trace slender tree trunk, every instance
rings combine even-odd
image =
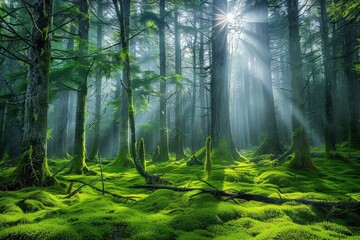
[[[323,63],[325,71],[325,131],[325,152],[327,157],[331,157],[331,152],[335,150],[335,144],[333,130],[333,100],[332,102],[333,82],[334,82],[332,73],[333,66],[331,58],[330,50],[329,35],[329,29],[328,25],[329,23],[328,17],[326,11],[326,0],[319,0],[320,4],[321,19],[320,23],[321,29],[322,49],[323,59]]]
[[[263,49],[262,53],[259,57],[259,63],[262,70],[261,75],[261,81],[263,90],[264,98],[264,127],[265,137],[262,144],[260,146],[255,152],[256,156],[257,155],[268,153],[278,154],[282,152],[282,147],[279,140],[278,131],[276,121],[273,93],[271,71],[270,43],[268,20],[268,1],[260,0],[262,1],[257,0],[257,5],[259,9],[259,21],[257,22],[259,33],[259,37],[261,49]]]
[[[199,55],[198,53],[199,61],[199,90],[200,112],[201,121],[200,128],[200,142],[205,142],[205,140],[207,136],[207,120],[205,108],[206,108],[205,94],[205,62],[204,57],[205,59],[204,39],[204,35],[203,31],[204,25],[203,15],[201,11],[200,12],[199,18],[200,24],[199,22],[201,31],[199,38]]]
[[[33,186],[44,186],[53,184],[54,182],[50,175],[47,162],[47,158],[46,147],[48,99],[48,91],[49,75],[51,59],[51,51],[49,31],[50,31],[52,22],[52,12],[53,2],[50,0],[38,0],[33,3],[33,9],[32,16],[36,25],[32,27],[31,37],[32,43],[29,56],[30,62],[28,82],[26,94],[23,134],[22,145],[22,155],[18,165],[15,171],[15,184],[20,184],[20,187]]]
[[[76,157],[75,160],[73,160],[69,170],[69,173],[81,174],[88,171],[88,169],[85,161],[86,157],[85,141],[85,123],[86,105],[86,101],[88,90],[88,61],[82,58],[81,58],[80,62],[83,66],[79,71],[79,89],[77,93],[77,97],[75,131],[75,140],[74,153]],[[79,0],[79,9],[80,13],[79,20],[79,36],[82,42],[79,46],[79,51],[81,55],[86,55],[88,51],[89,29],[90,22],[89,21],[89,4],[88,0]]]
[[[130,79],[128,79],[130,73],[126,72],[131,70],[123,68],[122,76],[122,80],[120,80],[122,86],[120,95],[121,103],[120,107],[119,126],[119,147],[117,155],[115,161],[111,163],[122,168],[128,168],[134,165],[132,161],[131,158],[132,156],[134,160],[133,152],[130,151],[129,136],[129,111],[130,105],[127,91],[125,84],[129,85]],[[120,20],[120,12],[122,15],[122,19],[125,29],[123,30],[124,36],[127,42],[126,45],[130,50],[129,34],[130,22],[130,0],[126,0],[122,3],[123,9],[117,10],[118,18]],[[115,7],[118,8],[118,0],[113,1]],[[123,44],[121,44],[122,50],[126,55],[128,50],[123,49]],[[120,38],[120,42],[122,41]]]
[[[117,0],[113,0],[120,25],[120,34],[122,49],[125,57],[124,68],[126,76],[126,81],[123,86],[127,92],[127,99],[129,104],[128,106],[130,131],[131,135],[131,155],[133,158],[135,167],[141,176],[144,177],[147,182],[151,184],[154,183],[167,183],[156,175],[149,174],[144,168],[140,162],[136,149],[136,140],[135,117],[135,111],[132,86],[131,77],[130,73],[131,73],[130,59],[129,42],[127,38],[126,27],[124,20],[126,17],[125,9],[130,8],[130,0]],[[119,1],[120,5],[120,10],[118,6],[118,1]]]
[[[310,156],[310,147],[307,133],[305,129],[304,100],[304,90],[303,67],[301,58],[302,56],[300,44],[300,30],[299,17],[298,0],[287,0],[288,17],[289,39],[290,73],[291,71],[292,104],[293,109],[292,116],[293,133],[292,146],[290,150],[294,153],[291,162],[292,167],[298,169],[314,169],[315,167]]]
[[[230,124],[229,101],[229,81],[227,71],[227,54],[228,50],[227,37],[227,24],[226,20],[227,6],[227,1],[221,0],[214,0],[213,5],[212,36],[212,63],[211,86],[211,133],[213,148],[225,147],[227,149],[220,149],[223,151],[228,151],[234,159],[240,159],[241,155],[237,151],[232,136]]]
[[[101,122],[101,94],[102,90],[101,85],[102,75],[101,71],[97,71],[96,75],[95,84],[95,89],[96,93],[95,98],[95,132],[94,141],[91,154],[90,157],[91,160],[95,160],[98,156],[100,141],[101,136],[100,132]],[[103,30],[102,23],[99,23],[97,27],[97,47],[100,48],[102,47],[103,35]],[[98,0],[97,18],[102,19],[103,17],[103,4],[102,0]]]
[[[198,135],[199,133],[197,129],[196,118],[196,108],[197,90],[196,92],[197,84],[196,85],[197,77],[197,54],[196,50],[197,40],[198,36],[197,31],[194,31],[194,38],[192,46],[192,69],[193,73],[192,92],[192,96],[191,117],[191,130],[192,128],[191,135],[191,148],[193,153],[195,153],[197,148]],[[196,21],[197,15],[196,17],[196,12],[194,12],[194,18],[193,20],[194,28],[196,28]]]
[[[349,120],[348,139],[349,147],[356,149],[360,149],[360,144],[359,121],[359,97],[360,85],[357,73],[353,69],[353,65],[357,55],[358,51],[354,51],[356,44],[356,38],[358,29],[356,28],[355,23],[351,23],[346,27],[344,36],[345,38],[345,60],[344,64],[348,90],[348,104]]]
[[[183,113],[183,96],[181,87],[177,85],[176,87],[175,120],[175,149],[176,157],[177,159],[181,159],[185,156],[184,152],[183,133],[183,119],[182,121]],[[181,69],[181,57],[180,36],[178,18],[178,10],[176,10],[175,13],[175,73],[179,75],[181,75],[182,74]]]
[[[166,74],[166,66],[165,33],[165,0],[160,0],[159,5],[160,10],[159,29],[159,40],[160,62],[160,156],[159,161],[166,161],[169,159],[168,140],[167,117],[167,110],[166,101],[167,97]]]

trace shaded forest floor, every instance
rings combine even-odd
[[[93,176],[66,175],[62,172],[58,176],[59,186],[45,188],[26,188],[19,191],[2,191],[0,199],[0,239],[154,239],[327,239],[360,239],[360,210],[319,209],[311,206],[291,202],[280,205],[275,205],[252,201],[235,203],[206,194],[195,195],[198,191],[184,192],[176,192],[169,190],[158,190],[134,189],[129,186],[145,184],[134,168],[123,173],[104,165],[105,190],[114,194],[133,197],[136,201],[129,201],[107,194],[103,195],[89,186],[83,186],[79,192],[68,198],[66,193],[71,180],[85,182],[102,189],[100,174]],[[360,201],[360,161],[329,160],[321,158],[313,158],[319,172],[295,171],[289,170],[287,163],[280,166],[272,166],[271,160],[242,162],[227,166],[216,164],[217,159],[213,159],[213,171],[207,181],[219,189],[230,191],[235,190],[277,198],[304,199],[326,201]],[[147,170],[152,173],[164,173],[163,178],[172,181],[174,186],[183,187],[210,187],[204,182],[198,180],[204,177],[203,166],[186,166],[185,161],[171,161],[167,163],[148,164]],[[70,160],[64,159],[52,159],[48,162],[53,173]],[[1,167],[0,176],[4,177],[13,169]],[[99,164],[90,163],[90,169],[100,173]],[[78,182],[74,182],[73,191],[84,184]],[[352,152],[353,155],[360,156],[360,152]],[[313,149],[313,151],[320,151],[323,149]]]

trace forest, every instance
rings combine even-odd
[[[180,239],[360,239],[360,0],[63,0],[0,0],[0,239],[122,239],[163,240]]]

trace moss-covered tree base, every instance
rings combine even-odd
[[[17,189],[25,187],[42,186],[51,186],[56,184],[56,181],[54,177],[51,177],[51,174],[49,170],[46,157],[42,160],[37,160],[36,153],[31,146],[29,150],[24,152],[20,158],[21,158],[16,168],[12,174],[10,181],[8,183],[9,188],[13,189]]]
[[[308,141],[308,137],[306,132],[304,128],[300,128],[293,133],[293,156],[290,161],[290,166],[295,169],[312,170],[316,170],[316,168],[311,158],[310,150],[310,146]]]
[[[230,164],[235,162],[236,161],[247,161],[246,157],[245,157],[239,152],[234,148],[230,148],[225,140],[221,140],[217,147],[213,148],[211,154],[211,159],[212,157],[214,163],[225,164]]]
[[[89,170],[85,162],[85,158],[77,157],[74,158],[67,173],[70,174],[79,174],[79,175],[88,173],[89,171]]]
[[[261,144],[255,151],[253,155],[254,156],[259,156],[265,154],[280,154],[284,152],[283,146],[277,141],[274,138],[272,134],[267,134],[264,138],[262,143]]]
[[[113,161],[110,164],[106,165],[112,169],[121,170],[126,170],[134,167],[134,163],[130,155],[129,151],[122,151],[124,152],[120,152]]]

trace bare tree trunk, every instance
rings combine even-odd
[[[360,144],[359,121],[359,96],[360,86],[357,73],[353,69],[353,65],[357,55],[358,51],[354,51],[356,45],[356,41],[357,33],[358,29],[356,28],[355,23],[350,23],[345,30],[345,58],[344,62],[345,66],[345,74],[347,82],[348,92],[348,102],[349,120],[348,139],[349,147],[356,149],[360,149]]]
[[[20,184],[20,187],[33,186],[45,186],[54,184],[54,179],[50,177],[50,173],[48,168],[46,147],[47,141],[47,122],[48,100],[48,91],[49,75],[51,59],[51,49],[49,33],[51,27],[51,23],[53,2],[50,0],[38,0],[33,3],[33,7],[32,17],[36,26],[33,26],[31,34],[32,43],[30,47],[30,54],[29,56],[30,62],[28,84],[26,94],[24,122],[22,145],[22,155],[18,165],[15,171],[15,185]]]
[[[212,63],[211,86],[211,136],[213,145],[213,149],[221,147],[225,147],[224,151],[228,151],[234,159],[241,159],[241,156],[236,149],[232,136],[230,123],[229,102],[229,81],[227,71],[227,51],[228,53],[227,45],[227,22],[223,20],[226,19],[227,7],[227,1],[219,0],[214,0],[213,5],[212,36]]]
[[[167,97],[166,74],[166,66],[165,33],[165,0],[160,0],[159,5],[160,10],[159,27],[159,40],[160,62],[160,119],[160,156],[159,161],[166,161],[169,159],[168,140],[167,117],[167,110],[166,101]]]
[[[133,96],[133,92],[131,78],[130,54],[129,49],[129,42],[125,35],[127,35],[126,30],[124,19],[125,14],[124,12],[126,8],[130,9],[130,0],[118,0],[113,0],[113,5],[114,3],[116,13],[118,17],[119,22],[121,31],[120,33],[122,49],[125,57],[124,68],[126,76],[126,81],[123,86],[127,92],[127,99],[129,104],[128,106],[130,131],[131,135],[131,153],[134,161],[135,167],[141,176],[149,183],[167,183],[167,181],[162,180],[159,176],[150,174],[146,171],[140,162],[137,154],[136,147],[136,140],[135,117],[135,110]],[[119,1],[120,5],[120,10],[118,6],[118,1]]]
[[[197,31],[194,31],[194,39],[192,45],[192,61],[193,59],[192,66],[193,75],[192,90],[192,96],[191,117],[191,124],[190,129],[192,129],[191,134],[191,148],[193,153],[195,153],[197,148],[198,132],[196,122],[196,106],[197,90],[196,92],[197,84],[196,85],[197,77],[196,67],[197,63],[197,55],[196,48],[197,40],[198,36]],[[194,12],[194,21],[193,19],[194,28],[196,28],[196,12]]]
[[[183,133],[183,95],[181,87],[177,85],[176,87],[175,120],[175,149],[176,157],[177,159],[181,159],[185,156],[184,152]],[[175,73],[179,75],[181,75],[181,55],[180,38],[178,18],[178,10],[176,10],[175,13]]]
[[[77,92],[76,119],[75,132],[75,140],[74,153],[76,157],[73,161],[68,172],[70,173],[81,174],[88,171],[88,169],[85,161],[86,157],[85,140],[85,123],[86,105],[86,101],[88,90],[88,73],[90,69],[85,69],[88,67],[88,63],[85,59],[81,58],[80,62],[83,66],[79,71],[79,89]],[[88,51],[89,29],[90,22],[89,21],[89,4],[88,0],[79,0],[79,9],[80,13],[79,20],[79,36],[82,42],[79,46],[79,51],[81,55],[86,55]]]
[[[94,161],[98,156],[100,141],[101,136],[100,132],[101,122],[101,96],[102,90],[101,85],[102,77],[102,73],[98,70],[96,74],[95,85],[95,89],[96,93],[95,98],[95,130],[94,141],[92,149],[92,151],[89,158]],[[100,48],[102,47],[103,37],[103,30],[102,23],[98,23],[100,24],[97,27],[97,47]],[[102,0],[98,0],[97,18],[102,19],[103,17],[103,4]]]
[[[259,21],[256,22],[259,32],[259,40],[263,50],[259,58],[260,69],[262,69],[261,75],[262,85],[264,97],[264,127],[265,137],[262,144],[260,146],[255,152],[256,155],[259,155],[267,153],[279,154],[283,151],[279,139],[277,126],[276,121],[273,93],[271,71],[270,43],[268,20],[268,1],[261,0],[263,1],[257,1],[257,5],[259,12]]]
[[[204,33],[200,31],[199,42],[199,55],[198,53],[199,61],[199,90],[200,112],[201,121],[200,128],[200,137],[199,141],[204,143],[207,135],[207,120],[205,108],[206,108],[205,94],[205,64],[204,57],[205,53],[204,44]],[[200,12],[199,18],[200,22],[200,29],[204,29],[204,24],[203,15],[201,11]]]
[[[300,30],[299,17],[298,0],[287,0],[289,37],[289,45],[290,67],[291,77],[292,99],[293,99],[292,106],[293,107],[292,118],[293,131],[292,146],[287,153],[294,152],[291,164],[294,168],[301,169],[308,169],[313,170],[315,167],[311,159],[310,152],[310,147],[307,133],[305,129],[305,123],[304,106],[305,102],[304,97],[304,90],[303,67],[301,58],[302,56],[300,44]]]
[[[334,67],[332,63],[330,51],[329,36],[329,28],[328,26],[329,22],[328,17],[326,11],[326,0],[319,0],[320,4],[321,19],[320,23],[321,29],[322,49],[324,69],[325,69],[325,129],[325,152],[327,157],[331,157],[331,152],[335,150],[335,144],[333,130],[334,126],[333,125],[333,104],[332,97],[334,77],[332,74],[332,68]]]

